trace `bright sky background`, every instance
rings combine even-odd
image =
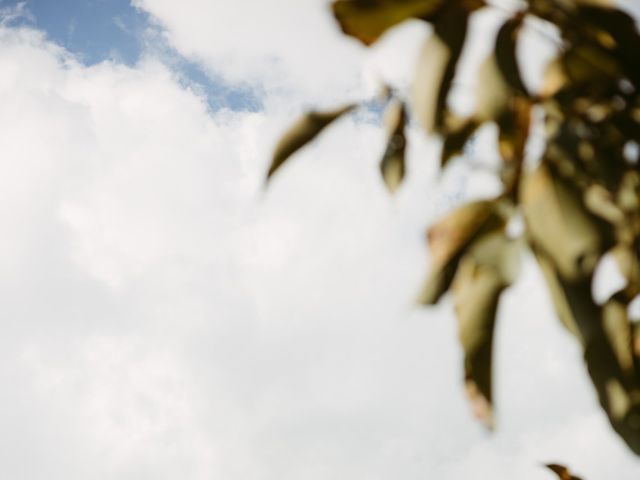
[[[262,184],[275,140],[306,105],[329,105],[371,94],[382,79],[405,87],[425,30],[413,23],[393,32],[372,54],[339,34],[323,0],[34,0],[18,2],[3,0],[0,27],[0,218],[4,226],[0,247],[0,383],[0,478],[10,480],[379,480],[552,479],[540,462],[565,462],[589,480],[638,480],[640,463],[613,434],[588,380],[577,343],[555,321],[538,273],[528,262],[519,281],[505,296],[500,308],[496,350],[497,433],[489,435],[472,419],[463,391],[461,356],[451,304],[421,310],[411,303],[428,268],[424,231],[430,219],[463,197],[491,194],[496,182],[486,174],[471,178],[460,161],[436,188],[435,147],[413,128],[408,180],[396,197],[389,197],[377,172],[385,140],[374,108],[342,120],[284,169],[265,192]]]

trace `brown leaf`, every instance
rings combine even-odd
[[[389,135],[387,146],[380,164],[380,169],[384,180],[388,188],[392,193],[396,191],[403,179],[405,174],[405,159],[406,139],[405,135],[406,113],[404,104],[400,102],[394,102],[389,105],[387,112],[387,124]]]
[[[571,474],[567,467],[557,464],[546,464],[545,466],[550,470],[556,474],[560,480],[581,480],[581,478]]]
[[[444,0],[335,0],[332,5],[333,13],[344,33],[355,38],[368,45],[376,41],[386,30],[407,19],[429,17],[441,7],[445,2]]]
[[[517,38],[522,25],[523,14],[517,14],[502,25],[498,33],[495,46],[495,55],[498,68],[504,78],[511,89],[517,93],[528,96],[528,91],[523,82],[517,60],[516,53]]]
[[[271,177],[293,153],[304,146],[318,135],[322,130],[339,117],[355,108],[355,105],[348,105],[332,111],[321,112],[313,111],[307,113],[299,120],[290,127],[277,144],[273,155],[272,162],[267,175],[267,180]]]

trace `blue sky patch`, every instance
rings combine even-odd
[[[132,6],[130,0],[0,0],[0,8],[13,7],[23,3],[31,18],[20,20],[46,32],[50,39],[76,55],[84,64],[91,65],[109,59],[133,66],[141,56],[143,49],[143,33],[149,26],[148,16]],[[223,108],[244,111],[259,111],[263,106],[257,91],[247,86],[237,87],[208,77],[198,65],[183,58],[174,52],[176,61],[171,64],[184,78],[203,87],[210,107],[214,111]]]

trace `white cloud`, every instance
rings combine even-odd
[[[186,57],[199,61],[213,74],[231,82],[262,86],[270,93],[282,89],[288,93],[303,91],[308,95],[340,98],[345,89],[357,85],[362,59],[362,47],[337,35],[338,29],[330,16],[326,0],[279,0],[275,2],[260,2],[245,0],[231,2],[199,0],[178,3],[170,0],[134,0],[133,5],[148,12],[164,28],[170,44]]]
[[[0,32],[0,150],[3,160],[0,193],[3,239],[0,245],[0,296],[3,300],[3,334],[0,338],[0,431],[0,477],[30,479],[233,479],[470,478],[548,478],[536,463],[548,460],[570,461],[587,479],[604,479],[613,467],[621,480],[632,480],[639,465],[611,431],[598,408],[574,344],[555,323],[535,271],[528,270],[501,310],[498,350],[498,434],[487,437],[471,419],[463,395],[454,320],[448,304],[426,311],[411,309],[411,301],[424,272],[423,225],[433,213],[435,195],[423,189],[433,174],[429,145],[415,132],[408,182],[396,198],[387,197],[375,163],[383,147],[383,134],[374,126],[348,118],[330,129],[277,176],[266,193],[261,189],[268,153],[289,115],[277,113],[209,112],[203,99],[183,86],[159,59],[149,57],[132,68],[108,62],[86,68],[34,30],[3,27]],[[197,30],[202,11],[184,8]],[[234,40],[230,31],[216,33],[226,46]],[[221,24],[234,17],[230,9],[222,17]],[[284,30],[292,19],[276,19]],[[240,67],[229,75],[250,75]]]

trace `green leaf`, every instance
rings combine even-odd
[[[419,57],[413,85],[411,102],[413,110],[425,131],[429,134],[440,131],[443,125],[446,109],[446,102],[455,74],[458,60],[462,51],[467,32],[468,12],[462,9],[450,8],[440,14],[434,24],[435,33],[426,40]]]
[[[461,254],[473,238],[484,228],[492,226],[501,221],[495,214],[495,203],[490,201],[479,201],[464,205],[453,211],[430,227],[427,235],[431,257],[431,264],[430,273],[418,297],[418,303],[425,305],[434,305],[440,298],[449,288]]]
[[[351,104],[332,111],[321,112],[313,111],[306,113],[302,118],[292,125],[282,137],[276,147],[273,155],[272,162],[267,175],[268,180],[283,164],[289,157],[312,140],[326,127],[336,119],[355,108],[355,105]]]
[[[455,311],[458,319],[460,340],[464,351],[465,385],[475,416],[489,428],[493,428],[492,385],[492,356],[494,327],[499,298],[504,289],[513,282],[519,269],[519,245],[514,241],[507,239],[502,229],[496,229],[475,239],[461,260],[452,285]]]
[[[374,43],[386,30],[407,19],[428,17],[438,10],[445,2],[444,0],[335,0],[332,5],[333,13],[344,33],[357,39],[367,45]]]
[[[598,224],[593,216],[587,212],[582,203],[580,192],[543,164],[536,170],[526,176],[521,194],[521,198],[529,235],[533,243],[543,250],[553,262],[555,267],[563,278],[574,280],[591,276],[604,248],[602,235]]]
[[[403,179],[405,174],[405,159],[406,139],[405,135],[406,113],[405,107],[403,103],[397,101],[390,104],[388,108],[386,117],[389,134],[389,137],[386,149],[380,164],[380,168],[382,176],[388,188],[392,193],[396,191]]]

